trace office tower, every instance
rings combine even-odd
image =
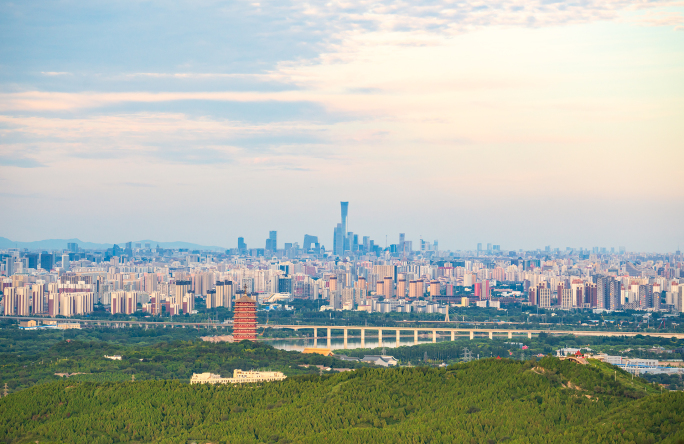
[[[340,256],[342,256],[344,252],[344,231],[341,223],[338,223],[334,229],[333,248],[333,254]]]
[[[488,252],[492,251],[492,245],[491,243],[487,243],[487,250]]]
[[[333,245],[333,254],[340,256],[344,255],[345,245],[349,250],[349,240],[347,236],[347,224],[348,206],[348,202],[341,202],[341,223],[337,224],[334,230]]]
[[[367,290],[367,282],[365,277],[362,276],[358,278],[356,285],[356,287],[363,290]]]
[[[483,299],[482,296],[482,283],[474,283],[473,286],[474,296],[481,300]]]
[[[363,248],[364,252],[369,252],[370,250],[370,237],[368,236],[363,236]]]
[[[244,238],[242,237],[238,237],[238,249],[241,254],[245,252],[247,248],[247,244],[244,242]]]
[[[404,254],[405,252],[405,233],[400,233],[399,235],[399,239],[398,250],[400,254]]]
[[[5,265],[6,275],[11,277],[14,273],[14,261],[15,263],[14,257],[9,257],[5,258]]]
[[[69,254],[66,254],[66,253],[62,255],[62,268],[65,270],[69,270],[70,268]]]
[[[277,250],[277,231],[270,231],[269,233],[269,237],[266,241],[266,243],[265,250],[269,251],[274,252]]]
[[[48,271],[52,270],[54,267],[54,255],[50,253],[44,252],[40,254],[40,267],[45,270]]]
[[[36,253],[29,253],[25,254],[25,258],[21,260],[26,260],[26,262],[27,268],[32,269],[38,269],[38,265],[39,261],[38,260],[39,255]]]
[[[347,232],[347,224],[348,206],[348,202],[341,202],[341,221],[343,230],[343,234]]]
[[[67,246],[68,251],[71,252],[78,253],[79,249],[78,243],[68,243]]]
[[[480,252],[482,251],[482,243],[477,243],[477,251]]]
[[[313,236],[311,235],[305,234],[303,244],[303,248],[304,252],[307,252],[312,249],[312,245],[318,244],[318,240],[317,236]]]

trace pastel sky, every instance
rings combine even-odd
[[[333,227],[340,219],[339,200],[349,201],[349,229],[383,243],[396,243],[399,231],[411,239],[438,240],[443,249],[474,249],[477,242],[500,244],[503,249],[558,247],[626,246],[630,250],[670,252],[684,244],[684,2],[603,0],[381,1],[103,1],[36,1],[0,3],[0,235],[18,241],[74,237],[93,242],[121,242],[146,238],[234,247],[242,235],[250,247],[263,247],[269,230],[279,230],[279,242],[301,242],[305,233],[316,235],[330,249]]]

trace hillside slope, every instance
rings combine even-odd
[[[441,369],[419,368],[378,369],[368,368],[332,376],[303,376],[260,386],[193,386],[174,381],[146,381],[131,383],[101,383],[64,381],[37,386],[0,400],[0,440],[13,443],[36,442],[108,443],[127,442],[183,443],[193,441],[200,443],[323,442],[348,443],[383,442],[391,443],[514,442],[545,443],[596,442],[675,443],[684,441],[684,393],[649,394],[653,389],[640,381],[616,376],[613,369],[601,366],[583,366],[549,357],[540,361],[482,360]]]

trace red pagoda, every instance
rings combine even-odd
[[[257,324],[256,315],[256,301],[249,297],[245,292],[242,297],[241,297],[235,301],[233,331],[233,338],[236,342],[244,340],[256,341],[256,328]]]

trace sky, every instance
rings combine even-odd
[[[242,235],[249,246],[263,248],[270,229],[279,231],[279,242],[302,242],[304,234],[316,235],[330,249],[334,225],[340,220],[340,201],[349,201],[349,229],[382,245],[396,243],[401,231],[411,240],[438,240],[441,249],[475,249],[477,242],[499,244],[502,249],[625,247],[632,251],[673,252],[684,242],[684,2],[603,0],[379,1],[102,1],[0,1],[0,235],[16,241],[77,237],[85,241],[117,243],[133,240],[183,241],[234,248]]]

